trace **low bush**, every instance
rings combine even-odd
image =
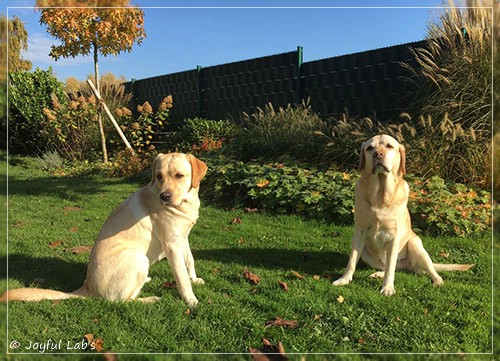
[[[82,160],[92,158],[93,153],[95,155],[99,146],[99,134],[97,124],[97,107],[95,97],[86,98],[82,96],[72,99],[68,102],[62,101],[54,95],[52,97],[52,103],[50,107],[43,108],[44,119],[40,121],[39,125],[41,129],[40,133],[47,143],[47,146],[67,159]]]
[[[10,74],[9,95],[9,145],[12,152],[19,154],[27,154],[31,155],[40,154],[47,150],[47,138],[41,134],[42,129],[40,125],[45,119],[43,112],[43,108],[51,108],[54,96],[61,102],[65,102],[64,84],[58,81],[54,75],[51,68],[47,70],[42,70],[37,68],[34,72],[16,72]]]
[[[252,114],[243,113],[241,120],[240,129],[231,145],[233,154],[243,160],[258,158],[263,158],[271,160],[278,160],[289,157],[303,161],[309,161],[316,158],[321,153],[323,141],[315,132],[323,130],[324,123],[318,115],[313,112],[307,101],[298,106],[289,105],[285,108],[280,108],[276,111],[270,102],[264,109],[259,108]]]
[[[168,134],[165,140],[166,145],[169,150],[188,152],[204,152],[219,149],[229,140],[234,137],[237,127],[230,120],[212,120],[200,118],[186,119],[184,123],[177,131]]]
[[[137,153],[154,154],[156,148],[153,144],[157,137],[158,132],[167,124],[171,109],[173,106],[173,101],[172,96],[165,96],[162,100],[155,111],[149,102],[145,102],[141,105],[137,106],[138,117],[134,120],[133,113],[126,107],[119,108],[114,111],[121,128],[130,143],[132,147]],[[114,129],[110,129],[109,134],[110,143],[114,145],[118,150],[122,148],[122,141]]]
[[[207,156],[206,160],[209,165],[209,171],[203,187],[202,197],[221,205],[254,208],[275,213],[285,213],[300,214],[306,217],[328,220],[338,224],[353,224],[354,188],[358,175],[357,171],[341,172],[309,166],[288,165],[280,163],[269,163],[265,164],[247,163],[221,156]],[[448,183],[438,177],[426,179],[413,176],[408,178],[411,191],[408,203],[414,226],[429,234],[450,234],[459,236],[481,232],[488,229],[490,225],[490,195],[487,191],[475,190],[462,184]]]

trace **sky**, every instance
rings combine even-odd
[[[302,45],[304,62],[385,47],[424,39],[428,22],[435,20],[446,2],[442,0],[280,0],[217,0],[213,1],[189,0],[131,0],[132,4],[144,10],[146,38],[141,45],[135,45],[132,52],[99,58],[99,67],[101,74],[111,72],[117,77],[123,76],[127,80],[140,79],[194,69],[199,65],[205,67],[292,51]],[[71,76],[84,81],[93,71],[93,60],[91,56],[82,56],[54,61],[49,55],[51,45],[59,43],[56,39],[47,34],[45,26],[39,24],[39,13],[34,11],[35,0],[7,0],[2,2],[1,12],[9,17],[16,16],[23,21],[28,32],[28,50],[22,57],[33,62],[33,68],[47,69],[50,65],[59,80],[64,81]]]

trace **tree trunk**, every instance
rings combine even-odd
[[[108,157],[106,143],[106,138],[102,121],[101,107],[99,102],[98,104],[98,123],[101,139],[102,150],[103,156],[103,161],[105,164],[108,163]],[[98,69],[98,47],[94,42],[94,59],[95,79],[96,89],[100,92],[99,72]]]

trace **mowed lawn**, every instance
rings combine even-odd
[[[425,246],[434,261],[444,263],[475,263],[473,269],[466,272],[443,273],[444,286],[436,289],[428,276],[401,272],[396,275],[396,295],[384,298],[379,292],[382,281],[367,278],[374,271],[360,263],[352,284],[336,288],[330,283],[342,274],[346,266],[353,227],[308,220],[295,216],[279,216],[236,209],[225,210],[203,203],[200,218],[190,237],[198,275],[206,283],[193,289],[201,303],[195,310],[189,310],[172,284],[174,280],[166,260],[154,264],[150,270],[151,282],[144,287],[141,296],[161,296],[161,301],[153,304],[134,302],[111,302],[98,299],[74,299],[61,301],[11,302],[8,307],[8,334],[0,334],[2,341],[15,346],[9,352],[40,352],[39,348],[50,340],[56,342],[55,353],[73,352],[89,354],[90,350],[80,351],[84,335],[92,335],[100,350],[121,353],[248,353],[251,348],[262,348],[264,338],[274,345],[281,343],[286,353],[457,353],[489,353],[492,349],[492,242],[490,233],[463,238],[423,236]],[[8,270],[8,288],[29,286],[71,291],[81,286],[85,276],[88,251],[107,216],[127,197],[145,183],[134,179],[111,179],[100,176],[60,177],[40,171],[27,163],[9,167]],[[6,275],[2,273],[0,291],[7,287]],[[245,359],[249,356],[232,356],[237,359]]]

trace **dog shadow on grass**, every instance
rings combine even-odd
[[[33,287],[54,289],[65,292],[71,292],[82,286],[86,275],[87,262],[69,262],[61,259],[45,257],[35,258],[23,255],[12,254],[8,256],[8,266],[9,274],[7,275],[6,271],[7,267],[2,267],[0,274],[0,279],[6,279],[7,276],[20,282],[26,287]],[[0,264],[7,265],[7,257],[0,257]]]
[[[262,248],[250,248],[246,249],[236,248],[224,248],[226,249],[193,250],[195,261],[205,260],[219,262],[225,264],[239,264],[243,267],[258,267],[270,269],[275,269],[292,270],[308,274],[323,275],[327,274],[335,276],[341,275],[348,261],[348,254],[342,254],[337,252],[321,251],[307,251],[284,249]]]

